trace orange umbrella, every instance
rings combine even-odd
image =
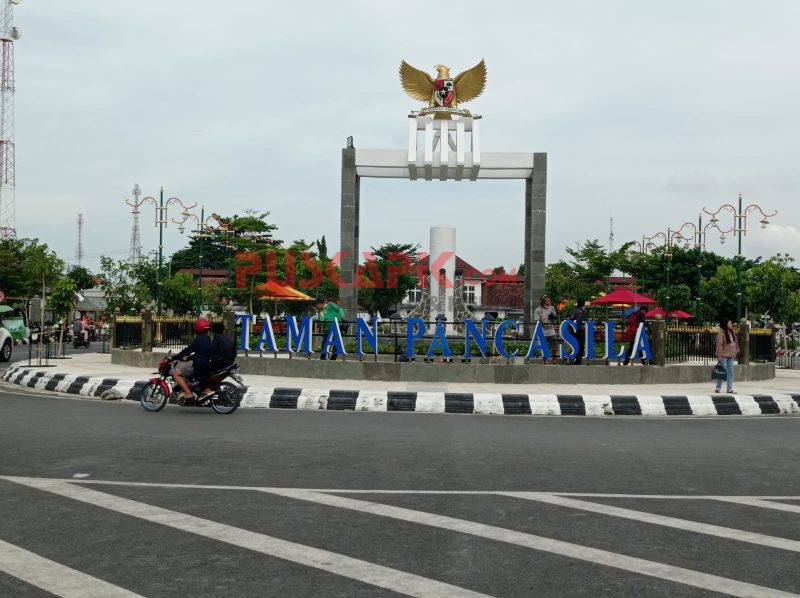
[[[313,298],[287,285],[282,285],[275,281],[269,281],[254,287],[260,293],[259,297],[264,300],[287,301],[313,301]]]

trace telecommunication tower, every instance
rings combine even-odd
[[[613,250],[614,240],[614,234],[613,230],[614,222],[614,218],[610,216],[609,235],[609,241],[608,250],[610,254]]]
[[[0,195],[0,239],[16,238],[15,215],[15,158],[14,135],[14,42],[20,38],[20,31],[13,23],[13,8],[22,0],[0,0]]]
[[[81,268],[84,254],[82,240],[82,232],[84,221],[82,214],[79,214],[77,219],[78,227],[78,233],[76,251],[76,257],[77,265]]]
[[[139,185],[135,184],[133,191],[134,203],[126,202],[133,207],[132,213],[133,218],[130,241],[128,260],[130,264],[138,263],[141,258],[141,248],[140,233],[139,218],[140,210],[138,209],[141,204],[139,200],[141,193]]]

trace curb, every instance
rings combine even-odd
[[[241,408],[304,409],[340,411],[401,411],[423,413],[454,413],[516,415],[570,415],[603,416],[628,415],[661,416],[766,415],[800,414],[800,393],[774,394],[659,395],[655,394],[628,395],[492,393],[470,393],[313,389],[278,387],[250,387],[241,402]],[[139,400],[139,391],[149,381],[134,381],[112,378],[81,376],[37,371],[13,365],[3,373],[1,380],[29,388],[102,398]]]

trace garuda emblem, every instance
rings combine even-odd
[[[438,118],[450,118],[452,113],[469,116],[470,112],[466,110],[459,110],[458,104],[475,99],[483,92],[485,86],[487,73],[485,62],[481,60],[476,66],[459,74],[455,78],[450,77],[449,67],[442,65],[436,65],[437,75],[435,80],[424,71],[414,68],[403,60],[399,69],[401,81],[403,88],[410,97],[416,100],[428,102],[428,107],[419,111],[422,115],[432,113]]]

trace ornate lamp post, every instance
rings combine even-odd
[[[157,285],[157,295],[156,314],[160,317],[162,308],[163,288],[161,277],[161,272],[163,265],[163,230],[167,225],[167,213],[170,206],[177,203],[183,208],[183,214],[187,215],[189,210],[195,207],[197,203],[187,207],[179,198],[174,197],[164,200],[164,188],[161,187],[158,201],[152,196],[145,197],[138,201],[131,202],[126,200],[126,203],[132,207],[132,214],[139,214],[139,207],[145,203],[151,203],[155,208],[155,224],[159,229],[158,264],[156,275]]]
[[[732,228],[725,230],[720,229],[721,234],[720,242],[724,243],[726,234],[731,233],[735,233],[738,238],[737,258],[736,262],[737,284],[736,302],[737,308],[736,319],[737,325],[741,320],[741,308],[742,300],[741,277],[741,247],[743,233],[746,237],[747,229],[747,217],[749,213],[757,211],[761,214],[762,218],[760,222],[762,228],[766,228],[769,223],[769,218],[775,216],[779,212],[766,213],[758,204],[750,204],[742,210],[742,194],[738,194],[738,210],[732,204],[724,204],[714,212],[708,210],[704,207],[702,211],[711,216],[710,223],[718,227],[719,220],[717,216],[721,211],[726,210],[733,214],[734,220]]]
[[[204,212],[204,206],[202,206],[200,217],[188,210],[184,210],[183,214],[184,218],[180,221],[172,220],[179,225],[179,232],[183,233],[185,230],[185,222],[190,219],[194,219],[196,226],[194,230],[195,237],[199,240],[198,263],[197,304],[196,312],[198,317],[202,314],[202,279],[203,257],[203,240],[210,235],[207,230],[214,230],[207,224],[212,220],[219,222],[219,218],[215,213],[205,219]]]

